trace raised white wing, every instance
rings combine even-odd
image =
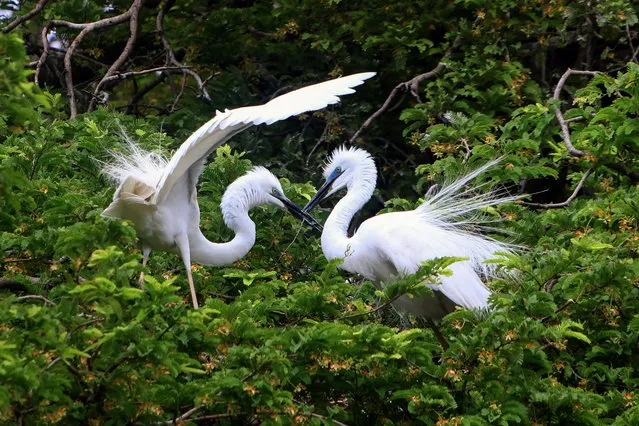
[[[376,72],[368,72],[348,76],[305,87],[275,98],[263,105],[239,108],[222,112],[217,112],[215,117],[201,127],[188,138],[175,153],[165,169],[162,177],[156,187],[156,192],[150,203],[158,204],[162,202],[171,190],[176,182],[186,174],[193,166],[197,166],[216,148],[238,133],[253,125],[264,124],[269,125],[280,120],[309,111],[315,111],[340,101],[339,96],[356,92],[352,88],[361,85],[365,80],[374,76]]]

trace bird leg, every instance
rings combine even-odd
[[[189,283],[191,296],[194,309],[198,309],[199,307],[196,294],[195,289],[194,283],[192,275],[190,257],[190,249],[188,239],[184,238],[180,238],[177,242],[177,245],[186,270]]]
[[[194,283],[190,266],[190,262],[187,264],[185,264],[187,273],[187,277],[188,277],[191,295],[194,308],[194,309],[198,309],[199,305],[198,304]]]
[[[143,258],[142,263],[143,266],[146,266],[147,263],[150,255],[151,249],[143,246],[142,250],[143,254]],[[140,273],[139,281],[139,285],[141,289],[144,289],[144,272]]]

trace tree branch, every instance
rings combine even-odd
[[[16,300],[24,300],[35,299],[43,301],[45,304],[49,304],[53,306],[55,305],[55,304],[45,297],[40,295],[24,295],[26,296],[21,296],[16,298]]]
[[[547,204],[535,203],[523,203],[526,205],[532,207],[543,208],[547,209],[554,208],[560,208],[568,206],[576,197],[583,186],[585,181],[589,177],[593,170],[593,167],[590,167],[584,174],[580,180],[572,194],[563,202],[559,203],[551,203]]]
[[[17,18],[9,24],[4,28],[2,29],[2,33],[8,33],[24,22],[36,15],[41,11],[48,2],[48,0],[39,0],[35,7],[30,11],[24,15]]]
[[[135,27],[137,32],[137,15],[144,0],[134,0],[130,8],[125,12],[117,16],[103,19],[95,22],[79,24],[63,20],[52,20],[44,27],[49,29],[53,26],[65,26],[71,29],[81,29],[80,33],[74,38],[66,53],[64,58],[65,80],[70,106],[71,118],[76,117],[78,112],[74,89],[71,62],[74,52],[85,37],[91,32],[97,29],[101,29],[132,20],[132,17],[135,13]],[[121,56],[108,70],[106,76],[110,75],[117,70],[126,57]],[[41,56],[41,58],[44,63],[45,55],[43,60]],[[127,47],[129,46],[130,38]]]
[[[311,412],[310,415],[312,417],[318,418],[323,420],[326,421],[330,421],[339,426],[347,426],[346,424],[331,418],[326,417],[328,416],[321,415],[317,413]]]
[[[161,83],[167,78],[168,74],[163,72],[154,80],[150,83],[145,86],[136,93],[133,97],[130,102],[126,107],[126,113],[129,114],[133,113],[135,108],[136,110],[138,105],[144,96],[156,87]]]
[[[149,74],[162,71],[179,70],[183,70],[183,67],[169,66],[161,66],[163,67],[158,67],[144,70],[140,71],[132,71],[123,73],[115,72],[114,74],[102,79],[106,82],[116,80],[120,80],[125,79],[131,77]]]
[[[389,107],[392,101],[399,91],[409,89],[410,92],[420,104],[422,102],[418,94],[419,84],[425,80],[430,79],[435,77],[447,67],[445,61],[459,45],[462,40],[462,36],[460,32],[456,37],[451,45],[444,54],[438,64],[430,71],[419,75],[399,84],[393,89],[380,109],[379,109],[364,122],[364,123],[349,140],[351,144],[369,127],[373,120],[374,120],[385,112]],[[476,18],[475,23],[477,23],[481,18]]]
[[[176,0],[168,0],[160,10],[156,18],[156,29],[163,45],[167,56],[167,65],[171,65],[182,68],[184,73],[190,75],[196,82],[201,96],[207,103],[211,103],[211,98],[205,87],[205,83],[197,73],[185,66],[180,62],[178,61],[172,48],[168,40],[164,35],[163,20],[164,16],[171,8],[174,4]]]
[[[570,154],[576,157],[583,157],[587,154],[580,150],[576,149],[572,143],[568,126],[568,121],[564,119],[562,112],[557,105],[553,104],[552,106],[561,129],[564,142],[567,149]],[[569,76],[574,75],[583,75],[594,76],[600,73],[596,71],[591,71],[573,70],[568,68],[559,81],[554,91],[553,100],[559,101],[561,91]]]
[[[39,78],[42,66],[43,66],[48,56],[50,45],[48,39],[48,33],[52,24],[53,23],[49,22],[42,28],[41,35],[41,39],[43,46],[43,51],[37,62],[35,74],[34,79],[35,86],[39,86]]]
[[[126,59],[127,59],[133,48],[137,39],[138,29],[138,19],[141,8],[145,0],[135,0],[127,12],[130,16],[129,24],[130,28],[130,35],[125,46],[120,55],[108,70],[96,87],[90,100],[88,108],[89,112],[94,110],[98,93],[103,86],[109,79],[124,63]]]
[[[439,62],[435,68],[428,72],[417,76],[407,81],[398,84],[393,89],[381,107],[366,120],[363,124],[354,134],[350,139],[349,143],[354,143],[357,138],[371,125],[373,121],[384,113],[389,107],[392,101],[400,90],[405,90],[409,89],[412,95],[416,97],[421,104],[421,102],[417,93],[419,85],[424,80],[434,77],[446,67],[446,63]]]

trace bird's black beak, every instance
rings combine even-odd
[[[312,228],[321,233],[323,229],[322,225],[309,213],[306,212],[296,204],[291,201],[287,198],[283,196],[279,197],[280,196],[276,197],[283,203],[289,213],[295,217],[303,222],[308,223]]]
[[[318,204],[324,199],[326,198],[326,195],[331,188],[333,181],[340,175],[336,174],[332,174],[327,180],[306,205],[302,210],[305,212],[309,212]]]

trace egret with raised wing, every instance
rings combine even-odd
[[[190,267],[191,261],[212,266],[229,264],[241,259],[255,243],[255,225],[248,215],[250,208],[267,203],[286,208],[298,217],[310,222],[314,220],[286,198],[276,177],[263,168],[257,168],[232,183],[225,192],[221,205],[224,221],[236,234],[232,241],[225,243],[212,243],[203,236],[199,227],[200,216],[196,186],[207,157],[219,146],[236,134],[253,125],[273,123],[305,112],[317,110],[338,102],[339,96],[354,93],[354,88],[376,73],[360,73],[302,88],[275,98],[265,104],[220,112],[190,136],[168,161],[159,153],[145,151],[133,144],[129,144],[129,152],[115,156],[113,163],[105,165],[104,172],[119,184],[112,202],[102,215],[131,220],[141,243],[144,265],[148,260],[151,250],[172,251],[181,257],[185,265],[194,307],[199,307]]]
[[[465,257],[469,260],[457,262],[448,267],[454,275],[441,277],[441,284],[429,285],[434,294],[411,298],[405,295],[393,302],[395,309],[436,321],[453,310],[456,305],[478,310],[487,308],[490,292],[480,278],[491,278],[496,272],[495,267],[484,262],[495,257],[495,252],[512,252],[511,245],[480,234],[476,215],[480,209],[515,200],[520,197],[488,192],[477,192],[476,188],[464,189],[469,182],[499,161],[492,161],[445,186],[437,193],[429,196],[416,210],[381,214],[364,221],[351,238],[346,234],[355,213],[360,210],[372,195],[376,184],[377,171],[373,160],[369,153],[361,149],[341,147],[335,150],[324,169],[325,183],[303,209],[307,213],[320,202],[343,188],[348,192],[334,207],[325,223],[321,238],[322,250],[327,259],[344,258],[342,269],[362,275],[380,288],[381,283],[390,283],[398,277],[416,272],[423,261],[444,256]]]

